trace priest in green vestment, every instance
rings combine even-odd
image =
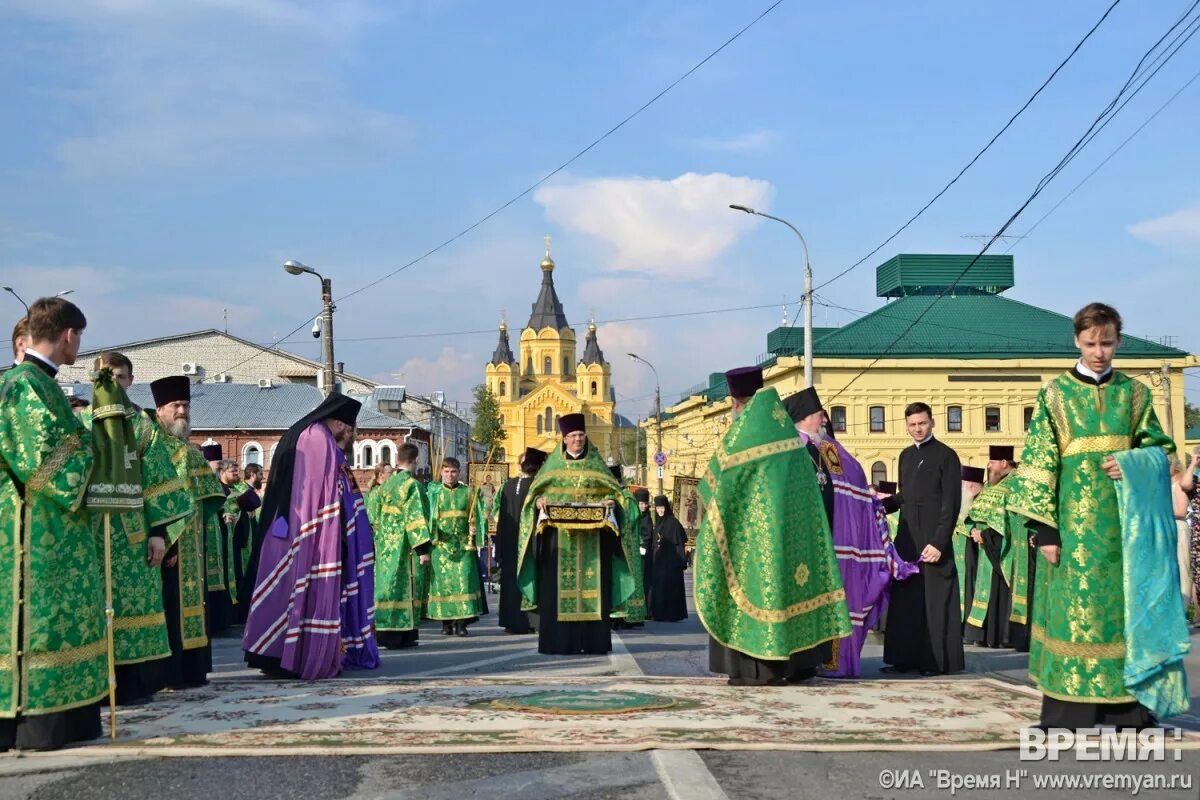
[[[622,482],[621,467],[615,466],[610,468],[614,478],[621,486],[621,506],[631,518],[630,524],[622,526],[621,546],[625,560],[629,567],[634,588],[629,598],[622,603],[615,605],[610,615],[615,629],[643,626],[647,618],[646,591],[644,580],[643,557],[641,553],[641,510],[636,498]]]
[[[632,496],[625,495],[595,446],[588,441],[583,413],[563,414],[558,423],[564,442],[550,454],[531,485],[522,510],[517,555],[518,584],[523,598],[522,608],[538,611],[539,653],[559,655],[611,653],[611,611],[631,598],[635,585],[623,545],[637,534]]]
[[[417,646],[424,606],[424,590],[430,557],[431,539],[419,482],[411,474],[420,455],[418,448],[410,442],[405,442],[397,448],[397,469],[371,493],[377,507],[372,522],[375,545],[375,626],[378,645],[392,649]]]
[[[111,546],[117,691],[115,696],[119,705],[142,704],[162,687],[170,651],[163,609],[160,570],[166,547],[166,526],[193,513],[193,500],[176,474],[153,420],[124,397],[124,393],[133,383],[132,362],[123,354],[106,350],[98,360],[98,366],[111,372],[112,380],[121,388],[138,463],[141,507],[110,514],[92,513],[91,523],[98,542],[103,542],[106,515]],[[80,413],[81,419],[90,430],[96,414],[109,404],[94,396],[91,408]]]
[[[832,660],[833,642],[852,633],[845,593],[813,461],[774,388],[763,390],[762,368],[744,367],[726,373],[734,419],[712,459],[698,490],[704,510],[694,559],[695,605],[710,638],[709,670],[729,675],[730,685],[778,685],[812,679],[820,666]]]
[[[964,643],[977,644],[982,634],[977,628],[965,626],[973,600],[979,559],[985,556],[980,553],[978,540],[971,535],[971,529],[967,521],[969,510],[983,489],[987,473],[981,468],[963,464],[960,468],[961,488],[961,503],[952,541],[959,591],[959,620],[963,627]]]
[[[1041,387],[1018,471],[1008,502],[1009,508],[1032,523],[1042,559],[1037,567],[1029,662],[1030,676],[1043,694],[1041,725],[1050,728],[1082,728],[1105,725],[1139,728],[1154,724],[1151,710],[1138,701],[1128,675],[1127,659],[1140,653],[1144,640],[1160,631],[1182,630],[1181,649],[1187,646],[1181,603],[1155,601],[1133,604],[1143,587],[1126,585],[1125,576],[1141,555],[1127,546],[1133,531],[1123,524],[1131,509],[1118,507],[1118,483],[1123,475],[1116,456],[1153,447],[1172,453],[1175,446],[1159,425],[1149,387],[1111,367],[1121,339],[1121,319],[1115,309],[1099,303],[1087,306],[1074,316],[1075,342],[1082,355],[1075,367]],[[1129,608],[1139,607],[1138,618],[1150,625],[1127,626]],[[1178,666],[1178,651],[1163,655],[1162,668]],[[1165,559],[1153,568],[1165,576],[1174,560]]]
[[[176,476],[192,499],[193,513],[167,526],[167,550],[162,569],[163,603],[171,652],[165,685],[178,689],[205,685],[212,666],[211,647],[207,623],[206,605],[210,592],[223,588],[219,517],[225,498],[222,488],[199,448],[188,441],[190,422],[191,385],[187,376],[170,376],[152,382],[151,390],[156,406],[157,435],[167,452]]]
[[[470,487],[459,482],[460,464],[456,458],[445,458],[441,467],[442,483],[431,483],[428,489],[429,521],[432,546],[426,616],[443,623],[443,635],[468,636],[467,626],[483,613],[482,585],[477,554],[486,537],[486,513],[478,496]]]
[[[966,627],[977,632],[976,642],[983,647],[999,648],[1009,646],[1009,618],[1012,604],[1013,558],[1014,553],[1009,535],[1007,497],[1013,485],[1012,474],[1013,448],[1008,446],[990,446],[987,473],[987,482],[964,519],[969,534],[978,546],[979,560],[972,597],[965,622]]]
[[[83,504],[94,462],[90,434],[77,419],[55,378],[60,365],[74,364],[86,320],[80,309],[61,297],[36,300],[29,310],[29,341],[22,363],[0,377],[0,571],[9,585],[0,595],[0,619],[7,621],[0,642],[0,749],[48,750],[101,735],[99,701],[107,694],[108,682],[104,603],[103,563]]]

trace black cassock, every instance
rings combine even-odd
[[[685,529],[669,509],[667,514],[659,519],[654,530],[653,586],[651,594],[652,604],[651,613],[654,620],[665,622],[677,622],[687,618],[686,596],[683,574],[687,566],[685,553],[686,537]]]
[[[1000,555],[1004,542],[1003,536],[991,528],[979,528],[985,544],[979,547],[981,558],[987,558],[992,565],[991,585],[987,611],[983,627],[978,628],[970,624],[964,637],[965,641],[974,641],[982,646],[997,648],[1008,646],[1010,639],[1011,589],[1004,579],[1001,566]]]
[[[979,644],[983,638],[983,630],[966,624],[966,619],[971,612],[974,599],[978,568],[978,561],[980,557],[979,546],[969,535],[966,540],[964,551],[964,560],[963,591],[961,599],[963,631],[964,641],[970,644]]]
[[[925,444],[909,446],[900,454],[899,469],[901,493],[888,499],[884,506],[888,511],[901,510],[895,545],[899,556],[908,561],[919,562],[920,554],[927,545],[932,545],[942,553],[937,563],[920,563],[920,577],[892,583],[883,661],[896,669],[938,673],[955,673],[965,668],[961,611],[952,539],[961,504],[961,463],[955,451],[932,437]]]
[[[654,522],[651,509],[647,509],[641,516],[639,520],[640,530],[640,545],[643,556],[642,562],[644,595],[647,612],[647,619],[653,619],[652,602],[654,544]]]
[[[498,625],[513,634],[525,634],[533,632],[537,626],[537,614],[520,610],[521,596],[517,580],[517,571],[520,515],[533,478],[523,474],[507,481],[501,491],[502,501],[498,512],[496,536],[498,561],[500,566],[500,591],[498,615]]]
[[[208,635],[211,637],[223,634],[234,624],[234,614],[233,597],[228,587],[230,581],[234,576],[231,560],[232,554],[230,550],[230,533],[222,510],[217,513],[220,533],[220,549],[224,571],[224,583],[226,588],[208,592],[206,608],[207,614]],[[222,484],[222,489],[226,497],[230,494],[231,487]]]

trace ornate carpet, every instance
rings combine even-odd
[[[588,677],[547,679],[533,677],[379,681],[278,682],[259,679],[220,681],[199,689],[160,695],[150,705],[118,710],[118,741],[103,739],[72,750],[78,755],[198,755],[388,754],[697,749],[824,751],[983,750],[1017,748],[1019,728],[1038,722],[1039,697],[1031,690],[987,678],[931,679],[916,681],[818,681],[797,687],[731,687],[718,678]]]

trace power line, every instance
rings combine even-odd
[[[990,248],[1008,229],[1053,180],[1078,154],[1094,135],[1095,131],[1123,109],[1125,104],[1118,105],[1141,71],[1142,67],[1159,46],[1199,4],[1200,0],[1195,0],[1184,15],[1142,56],[1130,77],[1114,97],[1094,120],[1061,160],[1039,181],[1034,190],[949,285],[936,295],[933,300],[876,358],[856,375],[834,396],[833,400],[851,386],[881,360],[935,307],[938,302],[956,287],[958,283]],[[1146,85],[1194,34],[1194,29],[1165,58],[1134,91],[1130,99]]]
[[[904,231],[949,190],[991,147],[1014,123],[1072,59],[1121,1],[1115,0],[1105,11],[1098,21],[1093,25],[1038,88],[974,157],[939,191],[906,222],[883,241],[858,261],[817,286],[814,291],[821,289],[845,276],[872,257]]]

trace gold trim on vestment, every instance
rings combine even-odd
[[[26,604],[18,601],[22,598],[21,587],[21,569],[24,558],[24,538],[22,534],[22,520],[25,516],[24,502],[13,486],[13,517],[12,540],[14,548],[12,581],[10,595],[13,599],[9,634],[9,653],[0,656],[7,660],[0,669],[12,671],[11,701],[8,708],[4,709],[5,713],[15,715],[20,707],[19,701],[21,685],[20,671],[17,667],[16,653],[21,649],[18,635],[20,619],[20,609]]]
[[[39,492],[47,487],[51,479],[59,472],[74,453],[80,446],[80,437],[78,433],[72,433],[61,443],[41,465],[26,484],[26,495],[35,492]],[[87,485],[90,472],[88,476],[83,476],[83,485]]]
[[[422,518],[411,522],[406,525],[405,530],[407,532],[413,532],[424,528],[427,526]]]
[[[35,669],[61,667],[67,667],[106,653],[107,645],[106,639],[102,638],[88,644],[77,647],[65,647],[55,651],[29,652],[25,654],[26,665],[28,669]]]
[[[430,596],[427,602],[430,604],[437,603],[447,603],[464,602],[478,599],[480,595],[477,591],[476,593],[454,595],[442,596]]]
[[[1053,699],[1074,703],[1113,704],[1122,704],[1132,702],[1137,699],[1131,695],[1122,695],[1115,697],[1080,695],[1073,695],[1050,691],[1043,686],[1036,676],[1031,674],[1030,678],[1035,687],[1043,694]]]
[[[1061,450],[1061,456],[1065,458],[1084,454],[1097,453],[1109,454],[1130,449],[1132,439],[1127,435],[1095,435],[1093,436],[1084,436],[1073,439]]]
[[[1099,643],[1081,642],[1072,642],[1048,637],[1043,626],[1035,624],[1032,627],[1032,636],[1041,643],[1044,650],[1056,656],[1071,658],[1123,660],[1125,656],[1125,644],[1123,640],[1112,642]]]
[[[1021,465],[1018,469],[1017,475],[1020,480],[1028,480],[1041,485],[1051,490],[1056,490],[1058,481],[1058,477],[1053,471],[1043,468],[1025,465]]]
[[[171,479],[153,485],[145,490],[144,497],[147,500],[152,500],[164,494],[175,491],[183,491],[187,488],[183,481],[178,479]]]
[[[162,611],[153,613],[136,616],[116,616],[114,619],[114,630],[118,631],[127,630],[135,630],[152,627],[165,626],[165,615]]]
[[[729,550],[723,521],[715,496],[706,509],[706,518],[711,519],[711,531],[718,546],[731,597],[740,610],[759,622],[780,623],[822,607],[835,604],[845,598],[845,588],[839,588],[793,604],[784,609],[762,609],[752,603],[739,583]]]
[[[420,607],[422,603],[415,601],[379,601],[375,603],[375,607],[376,611],[385,610],[385,611],[400,610],[410,610],[416,607]]]
[[[757,460],[781,453],[804,448],[804,442],[797,437],[764,444],[750,448],[731,455],[725,449],[723,444],[716,454],[717,463],[723,471],[750,463]]]
[[[438,510],[437,515],[437,519],[453,519],[468,518],[468,511],[462,510]]]

